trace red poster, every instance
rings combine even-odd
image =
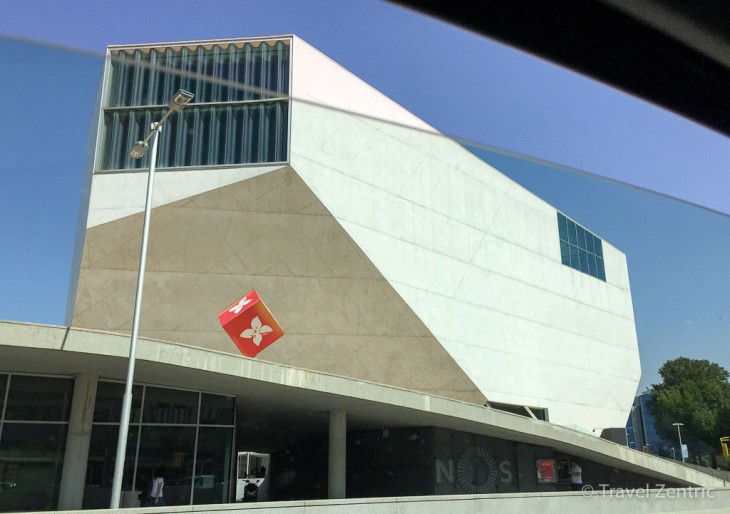
[[[220,313],[219,319],[223,328],[243,355],[247,357],[254,357],[260,352],[285,334],[276,320],[260,298],[256,291],[252,290]]]
[[[537,473],[538,483],[553,483],[557,481],[556,466],[554,459],[537,459]]]

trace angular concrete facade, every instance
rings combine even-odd
[[[248,290],[258,289],[287,334],[257,359],[439,395],[481,405],[486,401],[547,409],[552,423],[582,428],[623,426],[630,410],[640,372],[626,257],[604,241],[605,282],[562,264],[556,210],[390,100],[296,37],[285,38],[291,50],[291,75],[288,160],[277,164],[159,170],[153,213],[141,329],[141,335],[231,353],[238,352],[217,324],[217,313]],[[134,172],[99,172],[96,159],[84,247],[71,325],[126,333],[131,327],[146,174]]]

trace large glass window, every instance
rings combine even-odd
[[[143,501],[148,496],[153,475],[160,467],[164,467],[164,496],[167,505],[183,505],[207,503],[223,503],[228,501],[233,441],[233,428],[235,416],[235,398],[200,392],[139,385],[133,388],[133,412],[127,445],[123,483],[123,491],[138,491]],[[100,381],[98,385],[83,508],[106,508],[110,500],[120,416],[124,384]]]
[[[606,279],[602,247],[602,240],[562,214],[557,212],[562,263],[575,269],[605,281]]]
[[[0,375],[0,511],[52,510],[56,508],[67,434],[73,384],[73,380],[68,378],[16,375]]]
[[[99,164],[100,170],[117,170],[149,167],[148,155],[138,161],[127,156],[134,142],[144,138],[152,122],[160,119],[174,93],[181,88],[196,94],[193,103],[168,119],[161,136],[158,164],[160,168],[283,162],[288,159],[289,89],[289,40],[271,41],[227,42],[219,44],[170,48],[142,48],[116,49],[111,52],[111,77],[104,115],[103,156]]]

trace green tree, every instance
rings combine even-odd
[[[677,441],[677,428],[672,423],[683,423],[682,432],[683,442],[689,445],[692,453],[707,460],[719,452],[719,437],[730,434],[730,373],[721,366],[706,360],[698,360],[682,357],[665,362],[658,371],[663,380],[661,384],[653,384],[653,400],[650,404],[657,432],[666,441]]]

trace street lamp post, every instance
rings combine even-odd
[[[152,137],[152,150],[150,154],[146,202],[145,206],[139,268],[133,316],[133,323],[130,344],[128,366],[122,408],[112,487],[110,508],[115,509],[119,508],[131,410],[132,396],[132,388],[135,366],[138,331],[144,281],[144,273],[146,265],[147,248],[154,181],[154,176],[157,159],[158,138],[163,124],[171,114],[184,108],[195,96],[191,93],[180,89],[168,104],[168,110],[159,122],[153,122],[150,131],[143,141],[137,142],[129,153],[130,158],[141,159],[149,149],[149,141]]]
[[[682,457],[682,462],[685,462],[685,460],[682,441],[680,427],[684,425],[682,424],[684,423],[674,423],[672,425],[677,427],[679,440],[681,457]]]

